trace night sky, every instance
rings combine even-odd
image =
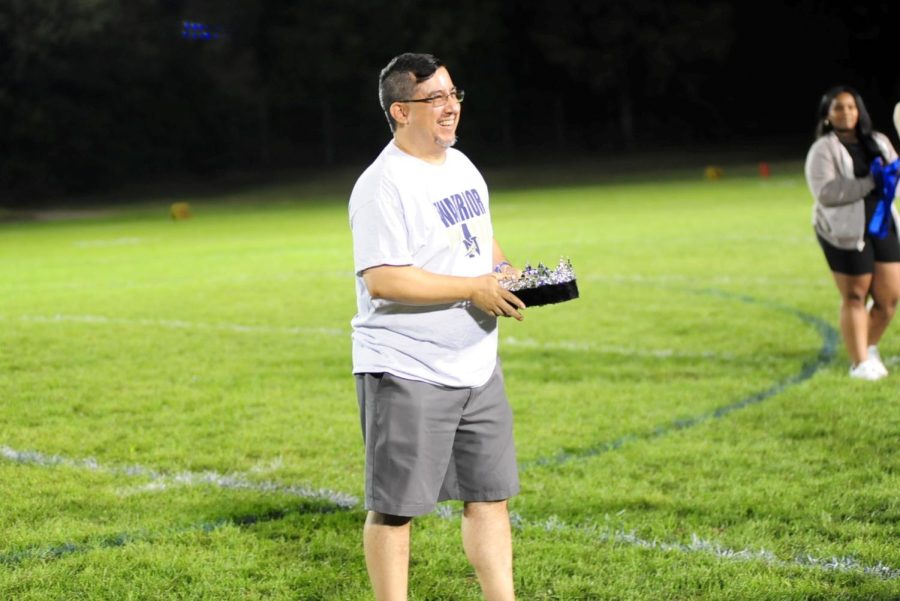
[[[765,0],[757,2],[734,2],[736,41],[725,65],[720,98],[717,103],[730,123],[745,123],[740,129],[750,135],[755,131],[759,137],[779,137],[780,133],[812,135],[816,107],[823,92],[832,86],[844,84],[853,86],[862,94],[876,127],[897,138],[890,121],[893,107],[900,98],[900,46],[897,42],[900,25],[900,2],[839,3],[823,2],[780,2]]]
[[[377,73],[393,55],[407,50],[432,52],[446,61],[457,83],[468,92],[461,136],[467,153],[479,160],[514,164],[517,160],[630,153],[665,148],[716,149],[766,144],[801,159],[811,139],[818,100],[826,89],[841,83],[860,90],[876,127],[898,142],[890,118],[900,96],[899,1],[844,4],[815,1],[706,2],[647,0],[622,2],[460,0],[452,6],[429,0],[231,0],[134,0],[74,4],[58,0],[0,4],[0,202],[110,191],[128,183],[169,178],[207,178],[228,173],[361,165],[382,147],[389,134],[376,100]],[[207,23],[218,35],[207,41],[182,36],[184,21]]]

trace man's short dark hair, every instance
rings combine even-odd
[[[430,54],[416,53],[403,53],[393,58],[381,72],[379,79],[379,100],[392,132],[396,130],[396,122],[390,114],[390,106],[398,100],[411,98],[416,85],[431,78],[438,69],[443,66],[442,61]]]

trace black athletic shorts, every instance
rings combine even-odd
[[[880,240],[868,235],[864,237],[865,245],[861,251],[840,249],[834,246],[816,234],[818,240],[823,250],[830,269],[834,272],[850,275],[860,275],[874,273],[874,262],[900,262],[900,240],[896,231],[892,229],[886,238]]]
[[[824,252],[830,269],[834,272],[850,275],[858,275],[874,273],[874,262],[900,262],[900,241],[897,230],[896,223],[891,219],[888,236],[883,239],[877,239],[866,233],[864,237],[864,247],[862,251],[841,249],[832,245],[817,234],[817,238]],[[877,194],[873,191],[865,200],[865,223],[869,224],[876,210],[878,202]]]

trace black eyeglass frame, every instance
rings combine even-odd
[[[451,97],[454,97],[458,103],[462,103],[465,96],[465,91],[461,89],[456,89],[445,95],[434,96],[418,99],[400,99],[393,101],[400,103],[425,103],[432,104],[436,101],[446,98],[444,103],[436,106],[443,106],[449,103]]]

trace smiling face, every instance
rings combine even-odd
[[[441,67],[427,80],[417,85],[411,99],[421,99],[443,95],[448,98],[446,104],[439,107],[427,102],[396,102],[391,107],[391,113],[398,125],[394,135],[398,146],[407,153],[429,162],[438,163],[443,162],[446,150],[454,145],[461,112],[461,105],[455,97],[450,95],[455,87],[446,68]]]
[[[858,108],[854,96],[847,92],[842,92],[833,99],[829,108],[827,118],[836,132],[844,133],[853,131],[858,123],[859,115]]]

